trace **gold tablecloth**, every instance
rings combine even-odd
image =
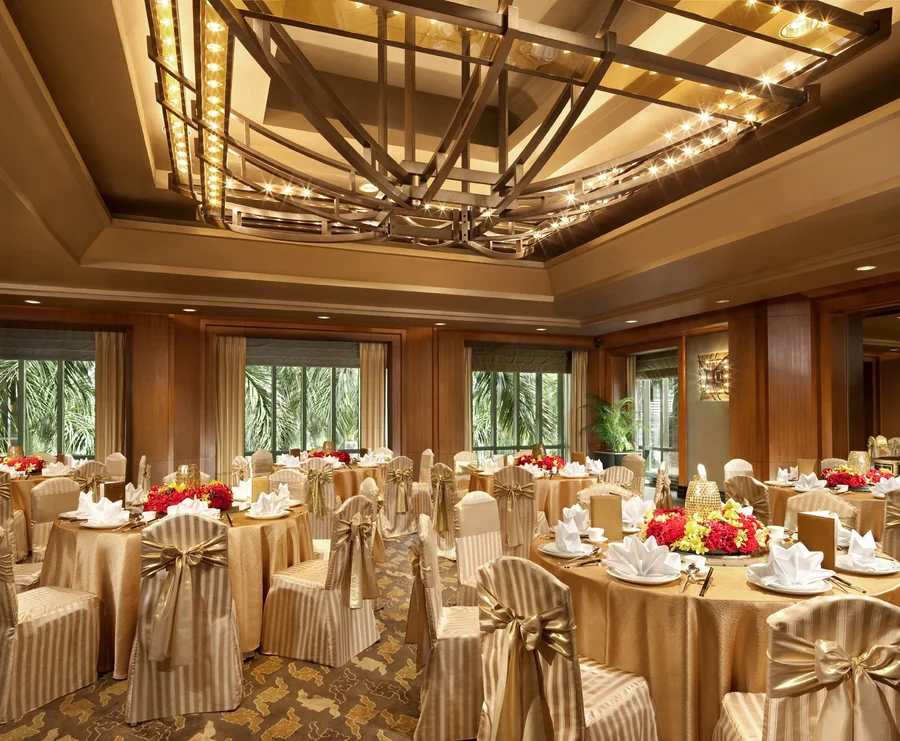
[[[766,675],[767,617],[801,599],[773,594],[746,583],[746,566],[716,566],[714,582],[704,598],[699,598],[699,586],[689,586],[684,594],[679,594],[681,580],[668,585],[649,587],[626,584],[606,575],[604,566],[595,565],[565,570],[560,567],[566,562],[537,552],[537,545],[548,540],[539,538],[532,544],[531,558],[570,587],[576,621],[578,654],[647,678],[656,713],[660,741],[709,741],[719,717],[722,698],[729,691],[764,692]],[[873,595],[900,607],[900,577],[859,577],[847,577]]]
[[[112,671],[115,679],[125,679],[136,628],[139,599],[141,560],[141,530],[118,532],[82,528],[79,523],[57,522],[51,532],[41,573],[40,586],[56,586],[84,590],[98,595],[101,602],[101,635],[98,671]],[[314,557],[308,512],[304,508],[283,519],[262,521],[249,519],[244,514],[232,515],[233,526],[228,531],[229,568],[241,649],[244,654],[255,650],[260,643],[264,597],[274,573]]]
[[[876,541],[881,541],[884,533],[885,499],[878,498],[867,492],[849,492],[838,495],[858,508],[859,513],[857,530],[862,534],[871,531]],[[785,520],[787,502],[789,498],[798,494],[792,488],[768,486],[773,525],[783,525]]]
[[[334,485],[336,493],[342,502],[359,493],[359,487],[366,478],[371,478],[375,480],[378,486],[379,492],[383,492],[387,465],[379,465],[371,468],[361,468],[356,466],[348,467],[344,466],[334,470]],[[284,466],[275,464],[272,468],[276,471],[284,469]]]
[[[595,484],[597,478],[589,476],[574,479],[555,476],[551,479],[544,477],[535,480],[535,495],[537,511],[546,513],[548,522],[553,525],[562,518],[562,508],[573,506],[577,501],[578,492]],[[468,491],[483,491],[493,496],[494,476],[473,472],[470,477]]]

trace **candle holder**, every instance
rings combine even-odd
[[[866,473],[871,469],[871,460],[867,451],[850,451],[848,458],[848,467],[852,472],[861,474]]]

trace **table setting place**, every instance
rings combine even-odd
[[[59,462],[51,462],[53,463],[45,464],[42,470],[42,475],[45,477],[54,477],[67,476],[71,474],[72,468],[67,463]]]
[[[302,461],[301,457],[290,454],[281,454],[276,457],[275,463],[286,468],[300,468]]]
[[[884,499],[888,493],[900,490],[900,477],[894,477],[890,478],[884,478],[873,485],[871,492],[872,496],[880,499]]]
[[[798,480],[798,466],[794,466],[787,469],[778,468],[776,478],[777,479],[764,481],[767,486],[788,487],[792,486],[794,482]]]
[[[290,512],[290,495],[285,484],[284,489],[278,492],[262,493],[256,501],[251,503],[249,508],[245,513],[248,518],[261,520],[278,519],[287,516]]]
[[[633,497],[622,502],[622,528],[623,534],[629,535],[638,533],[643,525],[645,520],[646,513],[653,510],[655,505],[652,501],[645,501],[638,497]]]
[[[558,521],[556,526],[552,529],[554,540],[548,543],[543,543],[538,546],[538,550],[543,553],[560,558],[572,559],[585,557],[597,552],[597,546],[605,540],[602,529],[589,527],[589,511],[576,503],[571,507],[563,508],[563,520]],[[583,538],[591,541],[595,546],[582,542]]]
[[[81,527],[89,529],[101,529],[106,530],[122,528],[136,523],[131,512],[123,507],[123,502],[110,500],[102,496],[97,503],[93,501],[91,492],[79,494],[79,504],[77,510],[61,513],[59,519],[80,522]]]
[[[812,491],[823,490],[828,488],[827,480],[819,480],[816,474],[813,473],[809,474],[800,474],[794,484],[793,489],[795,492],[802,493]]]
[[[577,479],[586,477],[588,474],[587,467],[579,462],[570,462],[565,464],[562,468],[558,470],[559,475],[564,478],[570,478]]]
[[[374,468],[387,463],[389,459],[386,455],[379,453],[367,453],[359,457],[356,464],[359,468]]]

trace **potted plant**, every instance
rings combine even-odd
[[[604,445],[604,449],[595,450],[594,456],[603,463],[604,468],[619,465],[626,454],[633,451],[633,439],[635,422],[632,397],[627,397],[611,403],[595,396],[592,400],[593,404],[592,422],[587,429]]]

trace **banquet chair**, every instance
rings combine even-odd
[[[398,456],[391,459],[387,467],[384,488],[384,506],[381,513],[383,534],[387,539],[399,537],[410,534],[415,531],[416,516],[412,514],[413,506],[413,461],[405,456]]]
[[[105,463],[109,481],[126,481],[127,460],[123,453],[115,452],[106,457]]]
[[[868,451],[870,460],[874,460],[876,458],[890,456],[891,454],[891,450],[887,438],[881,434],[877,436],[870,436],[868,442]]]
[[[175,471],[168,474],[163,478],[163,484],[170,485],[175,483],[179,472]],[[210,475],[206,473],[201,471],[200,474],[200,479],[202,484],[208,484],[212,479]]]
[[[590,501],[592,496],[597,495],[615,495],[624,500],[635,498],[633,492],[618,485],[604,482],[592,485],[577,492],[576,497],[577,502],[582,508],[590,510]]]
[[[633,476],[632,484],[628,485],[622,484],[633,491],[635,495],[643,498],[646,472],[646,460],[642,455],[634,453],[629,453],[622,458],[622,466],[632,472]]]
[[[796,530],[798,521],[797,515],[801,512],[820,511],[826,510],[836,515],[842,524],[846,527],[855,529],[857,526],[858,508],[838,495],[825,491],[812,491],[791,496],[787,500],[784,526],[790,530]]]
[[[240,704],[242,693],[241,657],[228,563],[228,526],[210,518],[193,513],[168,516],[149,525],[141,533],[141,578],[137,625],[129,667],[125,717],[129,724],[186,714],[232,711]]]
[[[233,460],[231,466],[231,480],[233,486],[237,486],[242,482],[251,478],[251,470],[250,461],[244,456],[238,455]]]
[[[534,476],[527,470],[518,466],[506,466],[494,474],[494,495],[498,506],[503,549],[503,555],[518,556],[527,558],[534,535],[537,516],[537,507]]]
[[[765,693],[732,692],[724,696],[719,720],[711,741],[773,741],[777,739],[896,739],[900,720],[900,692],[898,688],[897,654],[900,650],[900,608],[873,597],[849,595],[821,597],[789,606],[768,617],[767,680]]]
[[[900,457],[900,437],[893,437],[888,439],[888,446],[891,457]]]
[[[753,476],[753,466],[747,460],[736,458],[728,461],[724,467],[724,480],[726,481],[734,476]]]
[[[666,460],[662,460],[658,469],[655,489],[654,502],[655,509],[670,509],[673,507],[671,493],[671,480],[668,474],[668,464]]]
[[[579,463],[582,465],[586,465],[587,457],[586,452],[574,451],[571,454],[571,461]]]
[[[418,482],[423,483],[431,483],[431,472],[434,465],[434,452],[429,448],[421,453]]]
[[[816,473],[820,470],[817,459],[798,459],[797,462],[798,475],[806,475]]]
[[[736,475],[725,480],[725,491],[727,496],[743,506],[752,506],[754,515],[763,525],[767,526],[771,524],[771,508],[767,486],[763,483],[748,475]]]
[[[146,455],[142,455],[139,461],[137,475],[136,486],[142,489],[145,495],[149,492],[150,487],[151,475],[150,467],[146,460]]]
[[[371,501],[375,506],[376,515],[375,518],[375,531],[372,550],[374,564],[378,564],[387,562],[383,533],[381,529],[381,520],[378,515],[383,505],[383,501],[380,495],[376,479],[371,478],[366,478],[361,482],[358,493]],[[330,540],[328,547],[330,551]]]
[[[477,573],[480,614],[484,696],[477,739],[481,741],[496,738],[524,738],[526,725],[532,729],[533,737],[562,741],[657,741],[655,716],[647,682],[642,677],[578,656],[576,629],[569,587],[538,565],[524,559],[501,557],[480,568]],[[510,629],[513,624],[534,624],[525,646],[525,631]]]
[[[27,531],[27,524],[22,510],[13,510],[11,498],[11,478],[9,473],[0,471],[0,527],[6,531],[11,555],[14,562],[13,569],[16,588],[19,592],[28,590],[36,586],[40,575],[41,563],[18,563],[26,558],[28,554]]]
[[[78,510],[80,490],[77,482],[69,478],[55,477],[46,480],[36,485],[31,491],[31,518],[30,527],[31,535],[32,563],[39,563],[43,561],[46,548],[54,524],[60,513]]]
[[[16,591],[11,566],[11,555],[6,531],[0,528],[0,577],[3,583],[0,593],[0,625],[4,634],[0,655],[0,723],[16,720],[32,710],[96,682],[100,634],[100,601],[96,595],[83,591],[58,587],[41,587],[19,595]]]
[[[379,446],[381,447],[376,447],[373,451],[373,455],[383,455],[389,457],[393,457],[393,452],[390,448],[383,446]]]
[[[820,471],[839,468],[847,465],[847,459],[835,458],[826,458],[821,461]]]
[[[461,451],[454,455],[455,472],[460,473],[468,472],[471,468],[470,464],[477,464],[478,460],[477,454],[471,451]]]
[[[332,464],[319,457],[307,459],[302,465],[301,469],[305,471],[307,480],[306,493],[302,500],[308,507],[312,535],[317,552],[321,549],[326,549],[326,544],[320,541],[330,541],[333,533],[333,518],[335,510],[340,506],[340,501],[336,493],[334,483],[334,474]]]
[[[612,466],[601,472],[598,476],[599,483],[612,483],[629,490],[634,494],[635,490],[634,482],[636,476],[632,470],[623,466]]]
[[[409,546],[413,583],[408,612],[406,642],[417,645],[417,669],[425,668],[420,695],[420,713],[413,739],[417,741],[461,741],[474,738],[478,732],[479,715],[482,702],[481,658],[479,646],[479,616],[477,607],[444,607],[436,541],[429,516],[420,515],[418,525],[418,539]]]
[[[252,476],[266,476],[273,472],[273,457],[271,451],[265,450],[258,450],[251,455],[251,464]]]
[[[501,556],[503,550],[497,501],[486,492],[474,491],[466,494],[455,507],[456,511],[457,530],[456,534],[458,587],[457,605],[477,606],[477,595],[475,573],[479,567]]]
[[[73,471],[74,480],[79,484],[80,490],[86,493],[90,491],[95,502],[99,500],[99,485],[109,480],[108,473],[105,464],[95,461],[87,461]]]
[[[346,500],[335,513],[329,561],[306,561],[274,574],[264,608],[261,652],[336,667],[341,666],[379,640],[379,635],[373,612],[373,602],[378,596],[372,552],[375,529],[376,506],[366,496],[356,495]]]
[[[885,509],[884,532],[882,546],[884,553],[893,558],[900,560],[900,491],[887,492],[885,498]]]

